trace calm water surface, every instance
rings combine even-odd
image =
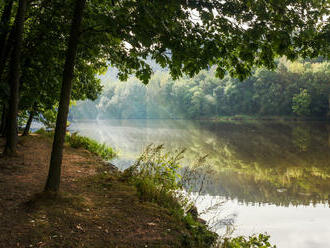
[[[162,120],[110,120],[73,123],[70,128],[85,135],[106,143],[115,148],[119,153],[119,157],[112,162],[123,169],[130,165],[149,143],[165,144],[168,149],[188,147],[184,163],[188,164],[192,160],[198,155],[208,154],[209,161],[214,167],[215,172],[210,177],[201,195],[197,199],[197,206],[202,215],[219,234],[224,233],[227,225],[235,228],[234,234],[250,235],[254,233],[267,232],[271,237],[271,241],[279,247],[288,248],[311,248],[330,247],[330,127],[329,123],[313,122],[305,123],[301,122],[275,123],[267,122],[257,123],[227,123],[210,121]]]

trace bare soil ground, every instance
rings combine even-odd
[[[135,187],[120,179],[120,175],[108,172],[101,160],[85,150],[66,147],[64,153],[62,172],[61,193],[56,196],[47,195],[42,192],[47,176],[51,150],[51,139],[36,135],[32,135],[28,137],[19,137],[18,152],[17,157],[0,157],[0,247],[8,248],[15,247],[165,247],[181,247],[182,236],[189,236],[189,233],[184,225],[178,221],[166,210],[152,203],[142,202],[138,198]],[[3,151],[4,141],[3,138],[0,142],[0,151]]]

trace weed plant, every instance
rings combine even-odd
[[[154,202],[163,207],[168,209],[178,220],[184,222],[191,235],[183,237],[182,243],[183,247],[210,247],[217,239],[217,234],[209,230],[207,226],[199,221],[197,217],[190,214],[187,210],[191,208],[191,204],[183,189],[182,178],[180,174],[181,165],[180,162],[182,160],[185,149],[177,150],[173,152],[166,152],[163,145],[156,146],[152,145],[149,145],[135,163],[135,164],[125,171],[123,177],[133,182],[136,187],[141,200],[146,201]]]

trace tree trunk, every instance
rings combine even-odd
[[[5,5],[1,19],[1,23],[2,29],[0,35],[0,81],[1,79],[2,73],[4,69],[5,63],[7,59],[8,55],[7,51],[9,42],[8,41],[7,36],[8,36],[10,20],[13,2],[13,0],[7,0]]]
[[[7,0],[4,7],[3,12],[1,19],[1,25],[2,29],[0,35],[0,42],[1,56],[2,54],[6,40],[9,28],[11,13],[13,2],[13,0]]]
[[[29,117],[24,130],[22,136],[27,136],[29,133],[30,129],[33,119],[33,118],[35,114],[35,110],[34,109],[30,112]]]
[[[327,118],[330,119],[330,93],[328,96],[328,109]]]
[[[63,148],[66,131],[66,127],[69,108],[70,98],[72,86],[73,73],[75,62],[77,48],[79,39],[79,35],[83,12],[85,5],[86,0],[76,0],[74,12],[71,27],[69,42],[67,50],[66,59],[64,67],[60,100],[59,105],[56,123],[55,133],[54,138],[52,150],[51,157],[49,172],[47,180],[45,187],[45,191],[57,192],[59,189],[61,173],[61,168],[63,153]]]
[[[3,74],[6,64],[6,63],[8,59],[11,55],[11,53],[13,49],[14,35],[15,35],[14,32],[16,30],[12,29],[6,42],[5,41],[4,53],[2,57],[0,59],[0,83],[3,82],[2,78]]]
[[[1,118],[0,133],[0,137],[5,137],[5,131],[7,123],[7,110],[6,103],[3,103],[2,115]]]
[[[25,14],[26,10],[27,0],[20,0],[19,3],[18,11],[15,22],[14,40],[14,44],[10,64],[9,73],[10,95],[9,105],[8,124],[8,128],[6,136],[7,137],[4,155],[16,155],[17,135],[17,115],[18,111],[19,91],[19,67],[23,35]]]

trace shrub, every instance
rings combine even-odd
[[[221,243],[216,246],[216,247],[223,248],[276,248],[276,245],[272,246],[269,241],[270,235],[260,234],[258,235],[253,235],[248,237],[240,236],[233,238],[224,238]]]

